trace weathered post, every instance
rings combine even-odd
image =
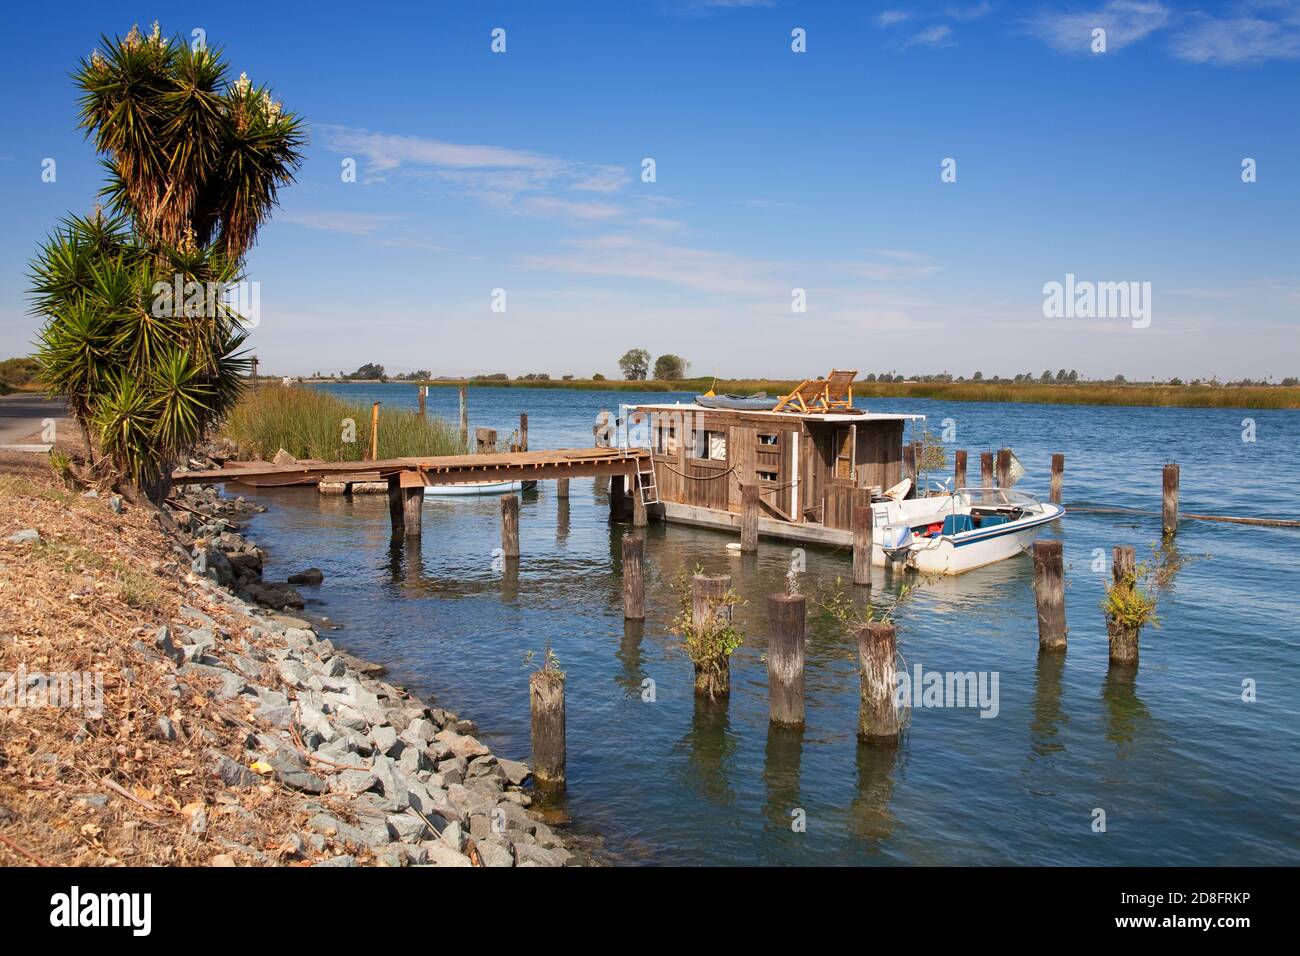
[[[418,413],[421,418],[426,417],[427,386],[420,385],[418,388],[417,394],[418,398]]]
[[[405,537],[409,539],[420,539],[422,526],[422,508],[424,497],[424,490],[423,486],[402,488],[403,520]]]
[[[1162,531],[1163,535],[1172,536],[1177,532],[1179,503],[1179,465],[1171,463],[1165,465],[1163,469],[1163,492]]]
[[[881,622],[871,622],[856,628],[856,635],[859,659],[860,701],[858,736],[862,742],[892,742],[900,735],[901,723],[896,696],[896,633],[894,625]]]
[[[476,446],[475,449],[478,454],[490,454],[495,452],[497,443],[497,432],[493,429],[480,427],[475,429]]]
[[[1112,665],[1136,665],[1139,657],[1139,638],[1140,628],[1107,614],[1107,629],[1109,648],[1109,660]],[[1136,561],[1134,546],[1115,546],[1113,552],[1113,588],[1131,589],[1136,587]]]
[[[998,487],[1005,489],[1010,486],[1011,452],[1009,448],[998,449],[997,456],[996,474]]]
[[[382,402],[376,401],[372,404],[369,460],[373,461],[378,459],[378,440],[379,418],[379,407]]]
[[[512,493],[501,496],[501,545],[506,558],[518,558],[520,554],[519,537],[519,498]]]
[[[755,484],[747,483],[741,486],[742,505],[741,526],[741,553],[756,553],[758,548],[759,486]]]
[[[644,620],[644,577],[643,570],[644,548],[644,538],[640,535],[625,534],[622,539],[623,594],[626,620]]]
[[[955,459],[954,476],[954,490],[959,490],[966,487],[967,469],[967,463],[968,455],[965,449],[955,450],[954,461]]]
[[[524,452],[528,451],[528,417],[527,413],[521,413],[520,416],[519,436],[519,451]]]
[[[622,474],[609,476],[609,512],[611,521],[618,521],[622,519],[623,513],[624,487],[624,478]]]
[[[1065,456],[1061,453],[1052,454],[1051,465],[1050,490],[1049,502],[1058,504],[1062,502],[1062,487]]]
[[[1067,644],[1063,568],[1063,545],[1059,539],[1036,541],[1033,546],[1034,578],[1040,651],[1065,650]]]
[[[993,455],[991,452],[982,452],[980,457],[981,459],[981,488],[989,488],[993,487],[993,474],[994,470]]]
[[[465,386],[459,386],[459,425],[460,441],[462,446],[468,446],[467,387]]]
[[[399,474],[395,473],[388,476],[387,481],[387,492],[390,515],[391,537],[394,541],[401,539],[405,534],[405,507]]]
[[[252,390],[256,392],[258,385],[258,372],[259,360],[257,356],[253,356],[251,359],[251,382]]]
[[[567,499],[569,496],[569,485],[570,479],[566,478],[560,478],[556,480],[556,494],[558,499]]]
[[[857,489],[854,494],[851,518],[851,524],[853,539],[852,568],[853,585],[870,585],[873,542],[873,510],[870,503],[870,491],[866,489]]]
[[[730,624],[733,608],[722,601],[731,587],[731,575],[708,575],[696,574],[692,582],[692,626],[698,635],[715,632]],[[729,696],[730,685],[729,658],[724,656],[707,660],[695,660],[695,694],[713,698]]]
[[[805,688],[804,675],[806,604],[805,596],[798,594],[776,593],[769,597],[769,611],[770,631],[767,652],[769,687],[769,714],[771,722],[786,725],[803,725],[805,718]]]
[[[565,691],[565,678],[562,672],[544,665],[542,669],[531,674],[529,679],[532,758],[534,783],[540,789],[554,792],[564,790],[566,783]]]

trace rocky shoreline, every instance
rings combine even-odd
[[[263,550],[239,533],[242,518],[263,508],[221,496],[213,486],[177,488],[172,509],[174,548],[191,562],[191,582],[209,598],[209,613],[183,606],[184,626],[158,628],[151,641],[138,641],[136,651],[172,660],[178,681],[203,683],[218,700],[244,704],[248,710],[244,750],[238,759],[215,748],[205,754],[208,767],[229,788],[257,786],[271,780],[301,796],[306,825],[286,837],[275,857],[318,861],[314,865],[561,866],[595,862],[590,853],[556,832],[533,810],[527,765],[496,756],[476,738],[474,724],[382,680],[384,669],[342,652],[309,621],[283,613],[305,603],[292,583],[262,580]],[[166,716],[158,720],[157,734],[164,739],[177,732]],[[240,847],[260,863],[278,862],[254,847]],[[319,572],[310,568],[304,581],[317,584]]]

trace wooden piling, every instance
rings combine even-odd
[[[620,475],[609,476],[609,505],[610,521],[616,521],[621,520],[623,515],[624,485],[624,477]]]
[[[593,446],[599,448],[610,446],[609,434],[607,430],[610,419],[610,412],[606,409],[601,409],[597,416],[596,422],[593,426]],[[610,490],[611,480],[609,476],[601,475],[594,478],[594,490],[599,493]]]
[[[497,432],[493,429],[480,427],[475,429],[475,451],[479,454],[490,454],[496,452],[497,438]]]
[[[966,487],[967,471],[967,463],[968,455],[965,449],[955,450],[954,458],[955,462],[954,473],[954,490],[959,490]]]
[[[396,473],[387,477],[387,492],[390,515],[391,535],[392,540],[396,541],[405,536],[405,508],[403,490],[400,485],[400,477]]]
[[[1107,631],[1109,647],[1109,660],[1112,665],[1134,665],[1138,663],[1140,629],[1113,618],[1107,615]],[[1112,575],[1114,588],[1132,588],[1136,586],[1136,563],[1135,548],[1131,546],[1115,546],[1113,552]]]
[[[718,630],[730,623],[733,611],[732,606],[721,602],[730,589],[732,580],[730,575],[708,575],[696,574],[692,581],[692,626],[699,634],[709,630]],[[713,698],[729,696],[730,685],[729,658],[724,656],[715,661],[695,661],[695,694]]]
[[[634,527],[645,527],[648,523],[647,509],[644,500],[639,478],[633,478],[631,481],[632,521]]]
[[[422,530],[422,509],[424,497],[424,487],[401,488],[402,495],[404,536],[409,539],[420,539]]]
[[[768,597],[770,626],[767,655],[769,686],[769,716],[772,723],[795,726],[803,725],[805,718],[805,688],[804,675],[806,604],[805,596],[799,594],[776,593]]]
[[[557,670],[544,667],[529,676],[531,730],[532,770],[535,786],[540,789],[554,792],[564,790],[566,783],[565,689],[565,676]]]
[[[467,387],[462,385],[459,389],[459,427],[460,441],[462,446],[468,446],[468,427],[467,404]]]
[[[1167,536],[1173,535],[1177,532],[1179,503],[1179,465],[1171,463],[1165,465],[1163,469],[1163,490],[1162,533]]]
[[[1067,642],[1063,569],[1063,545],[1059,539],[1036,541],[1033,546],[1034,579],[1040,651],[1066,650]]]
[[[644,538],[640,535],[625,534],[622,539],[622,565],[625,620],[644,620],[644,575],[643,571],[644,551]]]
[[[376,401],[372,405],[370,439],[369,460],[373,461],[378,460],[378,440],[379,418],[379,407],[382,402]]]
[[[528,417],[527,413],[520,413],[519,440],[519,451],[524,452],[528,451]]]
[[[741,530],[741,553],[755,553],[758,549],[759,485],[750,483],[741,485],[742,501]]]
[[[1011,452],[1009,448],[998,449],[996,463],[996,474],[998,487],[1003,488],[1010,488]]]
[[[560,478],[556,480],[556,494],[558,499],[567,499],[569,496],[569,485],[570,479],[566,478]]]
[[[860,699],[858,738],[864,742],[891,742],[898,738],[901,728],[901,722],[896,695],[896,632],[893,623],[871,622],[855,629],[859,659]]]
[[[418,413],[422,418],[426,416],[427,386],[418,386],[417,397],[418,395]]]
[[[980,456],[981,470],[981,488],[993,488],[994,460],[992,452],[982,452]]]
[[[512,493],[501,496],[501,545],[506,558],[518,558],[520,554],[519,537],[519,498]]]
[[[851,517],[851,525],[853,538],[852,567],[852,579],[854,585],[867,586],[871,585],[871,570],[873,543],[873,510],[870,503],[870,491],[866,489],[857,489],[854,494]]]
[[[1050,489],[1049,502],[1059,504],[1062,500],[1062,487],[1065,456],[1059,452],[1052,455],[1051,464]]]

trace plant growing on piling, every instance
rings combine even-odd
[[[684,649],[694,665],[696,693],[711,700],[727,696],[730,689],[729,658],[743,643],[744,635],[734,622],[733,609],[745,603],[733,588],[708,601],[701,620],[696,622],[693,594],[693,577],[704,572],[698,564],[692,573],[682,569],[674,579],[673,589],[679,596],[679,613],[670,626],[671,632],[682,639]]]
[[[1159,628],[1160,622],[1156,612],[1160,597],[1169,590],[1178,571],[1186,565],[1187,560],[1171,543],[1166,546],[1153,543],[1151,558],[1139,564],[1130,572],[1110,581],[1106,586],[1106,594],[1102,604],[1110,630],[1112,624],[1136,635],[1147,623]]]

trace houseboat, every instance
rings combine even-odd
[[[759,488],[759,536],[841,547],[851,546],[854,502],[870,502],[873,528],[872,563],[898,562],[928,573],[955,574],[1023,553],[1045,525],[1060,518],[1065,509],[1009,488],[949,489],[945,483],[924,487],[925,476],[915,466],[924,456],[916,437],[923,434],[924,415],[870,412],[853,406],[849,382],[854,373],[833,372],[829,378],[804,383],[769,409],[721,406],[707,401],[626,405],[620,408],[620,444],[650,449],[654,475],[644,475],[636,490],[651,511],[668,521],[739,532],[742,512],[742,487],[751,483]]]

